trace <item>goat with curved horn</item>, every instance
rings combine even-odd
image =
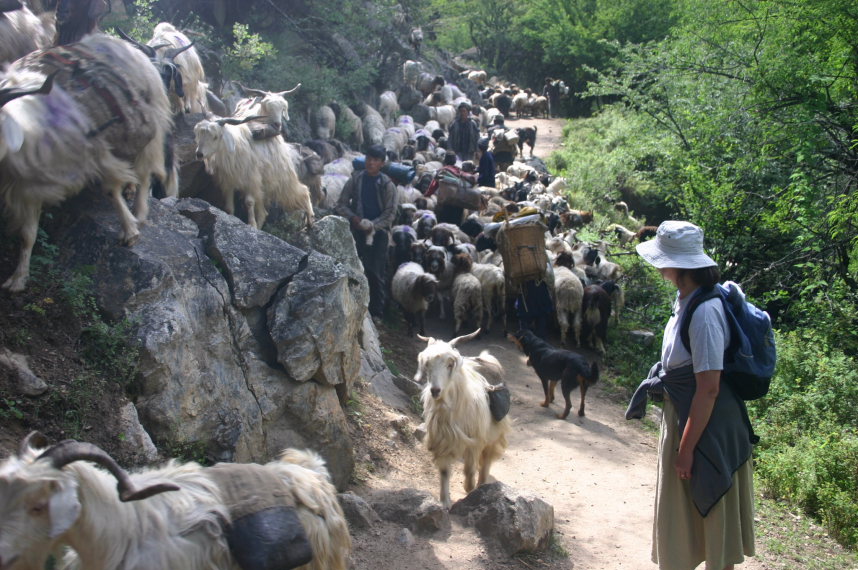
[[[38,431],[32,431],[21,441],[17,455],[19,458],[24,456],[29,449],[43,449],[48,447],[49,443],[45,435]]]
[[[83,460],[93,462],[106,468],[118,481],[117,488],[120,500],[126,502],[140,500],[165,492],[179,490],[180,486],[170,483],[161,483],[140,489],[136,489],[128,474],[119,466],[113,458],[100,448],[92,444],[73,440],[66,440],[52,446],[41,454],[37,459],[50,459],[54,468],[59,469],[73,462]]]
[[[177,56],[187,50],[193,47],[195,42],[190,42],[189,44],[181,47],[175,48],[171,48],[165,51],[164,56],[166,58],[172,60]],[[163,46],[161,45],[155,47],[155,49],[162,47],[168,47],[170,44],[164,44]]]
[[[55,77],[60,72],[56,71],[47,76],[41,87],[31,90],[23,90],[19,88],[12,88],[0,89],[0,107],[15,99],[28,95],[37,94],[49,94],[53,86]]]

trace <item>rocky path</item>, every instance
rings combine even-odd
[[[506,454],[492,469],[492,477],[524,493],[536,495],[554,507],[556,540],[553,556],[509,560],[482,543],[472,530],[453,525],[452,530],[435,535],[412,537],[398,528],[383,525],[356,537],[355,568],[400,570],[422,568],[477,569],[512,568],[539,568],[597,570],[652,570],[657,567],[650,562],[650,543],[657,455],[656,448],[657,433],[640,423],[624,420],[625,402],[607,394],[602,383],[588,391],[585,418],[576,417],[578,392],[573,393],[573,412],[566,421],[555,418],[563,400],[558,387],[555,404],[543,409],[541,382],[518,349],[497,331],[459,347],[465,355],[476,355],[486,348],[502,362],[513,398],[511,414],[515,423]],[[390,439],[389,469],[378,477],[371,476],[358,492],[365,495],[382,489],[415,488],[438,495],[438,475],[420,444],[402,444]],[[426,345],[417,339],[404,338],[402,328],[387,330],[381,330],[381,344],[393,355],[402,376],[413,377],[417,353]],[[563,120],[509,120],[508,126],[536,125],[538,129],[536,156],[545,157],[560,144]],[[433,320],[427,324],[427,335],[450,339],[453,323]],[[464,497],[460,468],[453,473],[451,487],[453,502]],[[766,567],[751,559],[741,568],[754,570]]]

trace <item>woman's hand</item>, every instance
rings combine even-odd
[[[693,449],[692,452],[686,452],[678,454],[674,466],[677,476],[681,479],[690,479],[693,465]]]

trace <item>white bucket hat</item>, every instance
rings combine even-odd
[[[703,245],[703,232],[701,228],[689,222],[683,221],[665,221],[658,227],[656,237],[651,240],[638,244],[635,249],[647,262],[657,268],[697,269],[717,265],[715,261],[704,252]]]

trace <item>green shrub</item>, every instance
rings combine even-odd
[[[762,439],[757,447],[757,473],[765,489],[773,495],[786,498],[823,522],[831,534],[847,546],[858,546],[858,370],[854,359],[827,345],[822,334],[806,330],[777,335],[779,354],[778,366],[768,397],[748,404],[755,429]]]

